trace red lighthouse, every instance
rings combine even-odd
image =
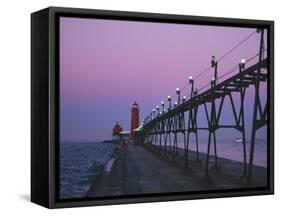
[[[135,134],[134,129],[138,128],[139,126],[139,108],[137,103],[135,102],[132,107],[131,112],[131,130],[130,137],[131,139],[135,139]]]
[[[119,135],[120,133],[121,131],[122,133],[123,129],[120,125],[119,122],[116,122],[116,123],[113,129],[112,130],[112,135]]]

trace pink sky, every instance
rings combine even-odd
[[[106,20],[78,18],[60,18],[60,69],[61,141],[81,141],[101,140],[110,138],[112,128],[116,121],[120,121],[125,130],[129,129],[130,115],[130,108],[134,101],[138,102],[141,110],[140,119],[144,118],[162,100],[166,100],[167,95],[174,95],[176,88],[186,85],[188,75],[195,76],[209,66],[212,54],[219,57],[255,30],[253,28],[221,27],[175,24]],[[259,33],[254,36],[228,57],[219,62],[219,76],[227,72],[243,58],[248,58],[258,53],[259,41]],[[213,71],[210,70],[196,81],[196,86],[200,87],[206,84],[213,76]],[[182,95],[190,94],[186,88]],[[247,97],[251,100],[251,94]]]

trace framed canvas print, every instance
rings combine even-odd
[[[50,7],[33,13],[31,17],[31,47],[32,55],[31,76],[32,87],[31,198],[32,202],[51,208],[191,199],[273,194],[273,106],[273,52],[273,35],[274,25],[273,21],[205,17],[67,8]]]

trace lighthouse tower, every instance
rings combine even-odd
[[[134,129],[138,128],[139,126],[139,108],[137,103],[135,102],[132,107],[131,112],[131,130],[130,137],[131,139],[135,139],[135,134]]]
[[[123,130],[123,129],[119,123],[120,122],[116,122],[116,123],[113,129],[112,130],[112,140],[117,141],[115,140],[120,140],[121,138],[121,134],[120,134]]]

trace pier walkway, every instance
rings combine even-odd
[[[223,167],[214,169],[211,172],[212,181],[207,181],[204,177],[204,166],[200,165],[205,163],[206,158],[205,154],[200,154],[201,163],[195,160],[195,153],[190,151],[190,164],[189,169],[185,168],[183,156],[183,149],[174,161],[170,155],[165,155],[156,154],[150,150],[141,145],[128,144],[128,145],[117,151],[112,159],[107,164],[104,169],[103,173],[94,180],[87,196],[107,196],[122,195],[145,194],[157,193],[176,192],[197,191],[208,190],[227,189],[249,187],[249,185],[244,184],[239,180],[243,167],[243,163],[226,159],[218,158]],[[265,168],[254,166],[253,185],[258,186],[266,186],[267,169]],[[210,161],[215,159],[211,156]]]

